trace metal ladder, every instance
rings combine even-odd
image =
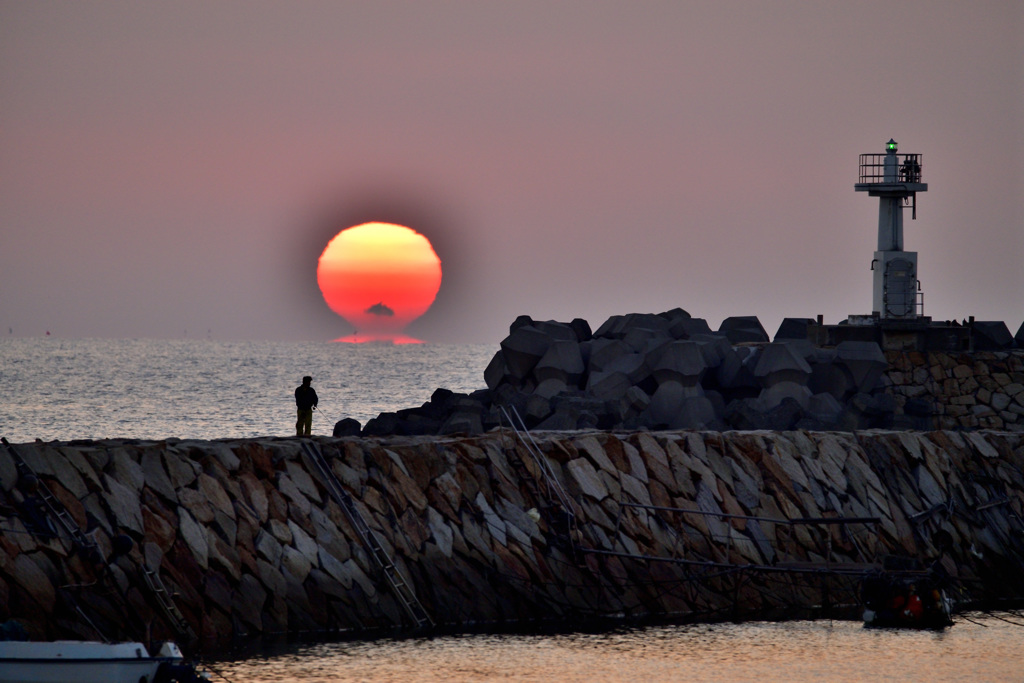
[[[302,449],[313,469],[319,476],[330,496],[339,504],[363,545],[369,552],[378,568],[384,575],[392,592],[416,627],[421,629],[434,627],[434,622],[416,596],[411,587],[383,546],[378,536],[369,526],[352,499],[331,470],[315,443],[302,440]]]
[[[74,545],[89,555],[102,560],[97,544],[82,531],[63,506],[52,494],[35,472],[8,441],[5,437],[0,437],[0,441],[12,456],[20,474],[34,476],[38,482],[38,494],[46,506],[48,511],[58,522],[63,531],[72,539]],[[190,639],[195,639],[195,633],[173,601],[156,572],[150,569],[143,560],[141,569],[146,586],[170,622],[175,632]],[[74,608],[88,620],[76,602]],[[99,629],[93,626],[100,633]]]
[[[515,434],[537,464],[543,482],[548,492],[548,498],[556,505],[561,508],[565,516],[566,530],[570,547],[575,551],[576,541],[579,536],[578,522],[572,500],[555,475],[526,426],[523,420],[514,406],[501,406],[501,411]],[[518,420],[519,426],[515,425]]]
[[[156,571],[150,569],[144,560],[141,566],[142,575],[147,588],[162,610],[176,633],[180,636],[186,638],[191,642],[195,640],[197,636],[191,626],[177,607]]]
[[[95,542],[84,534],[68,513],[62,503],[56,499],[37,474],[20,455],[5,437],[0,437],[0,441],[11,455],[18,471],[21,476],[31,476],[35,478],[38,484],[37,493],[45,505],[48,513],[55,519],[66,536],[71,538],[73,543],[82,549],[89,552],[98,552]]]

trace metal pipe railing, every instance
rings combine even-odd
[[[923,154],[899,154],[891,155],[884,153],[869,153],[860,155],[859,162],[859,183],[865,184],[880,183],[922,183]]]

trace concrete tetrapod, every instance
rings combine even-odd
[[[549,380],[556,379],[567,385],[577,385],[584,374],[585,368],[579,345],[574,336],[572,340],[560,340],[554,341],[533,369],[533,373],[539,384]]]
[[[678,339],[688,339],[699,334],[704,334],[711,335],[713,332],[705,319],[701,318],[675,319],[669,327],[669,332],[672,337]]]
[[[808,337],[807,327],[816,321],[811,318],[792,318],[786,317],[781,323],[774,336],[774,341],[780,341],[792,339],[797,340],[806,340]]]
[[[747,343],[761,343],[770,341],[766,332],[756,316],[735,316],[724,319],[719,328],[719,332],[725,334],[732,344]]]
[[[620,400],[634,384],[624,372],[614,371],[599,371],[590,373],[585,391],[593,397],[605,400]]]
[[[836,364],[845,368],[849,373],[856,390],[862,392],[870,392],[886,369],[888,365],[884,354],[876,342],[846,341],[836,345]]]
[[[620,357],[633,351],[624,341],[616,339],[595,338],[581,345],[581,350],[588,359],[588,368],[591,372],[607,370],[610,365]]]
[[[520,381],[526,378],[554,341],[551,337],[532,326],[524,326],[516,329],[500,343],[500,345],[509,374]]]
[[[715,412],[711,403],[704,395],[703,389],[699,385],[686,386],[676,381],[669,380],[662,383],[651,397],[650,403],[640,418],[641,424],[656,429],[664,428],[671,429],[697,429],[705,426],[716,418]]]
[[[646,362],[646,358],[643,354],[635,353],[628,353],[618,357],[611,363],[606,366],[604,370],[607,372],[620,372],[626,375],[632,384],[638,384],[650,376],[651,371]]]
[[[758,360],[753,372],[754,376],[763,387],[768,388],[782,382],[789,382],[801,385],[806,385],[812,371],[810,366],[797,351],[794,345],[783,342],[769,343],[761,349]]]
[[[650,314],[630,313],[632,314],[612,316],[594,332],[593,336],[597,338],[606,338],[623,339],[632,328],[641,328],[654,331],[661,331],[667,334],[671,323],[667,319],[655,314]]]
[[[971,333],[972,345],[975,351],[996,351],[1010,348],[1014,344],[1014,339],[1004,321],[976,321],[973,325]]]
[[[669,381],[675,381],[684,386],[694,386],[699,384],[708,367],[698,343],[690,341],[675,341],[658,348],[651,363],[651,374],[659,384]]]
[[[551,320],[546,321],[534,321],[531,326],[554,340],[571,341],[581,341],[578,337],[575,329],[569,324]]]

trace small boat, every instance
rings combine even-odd
[[[862,599],[864,606],[863,620],[866,627],[925,629],[942,629],[952,625],[952,600],[946,595],[944,578],[932,572],[913,571],[901,572],[890,572],[880,571],[865,577],[861,587]]]
[[[111,644],[88,641],[62,641],[42,642],[20,641],[0,641],[0,683],[136,683],[194,683],[207,680],[195,671],[194,667],[184,661],[181,651],[174,643],[164,643],[153,657],[142,643],[121,643]]]

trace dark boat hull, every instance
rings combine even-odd
[[[941,578],[927,572],[879,572],[865,578],[861,588],[862,600],[865,607],[863,617],[865,626],[876,628],[942,629],[952,625],[952,602],[947,595]]]

